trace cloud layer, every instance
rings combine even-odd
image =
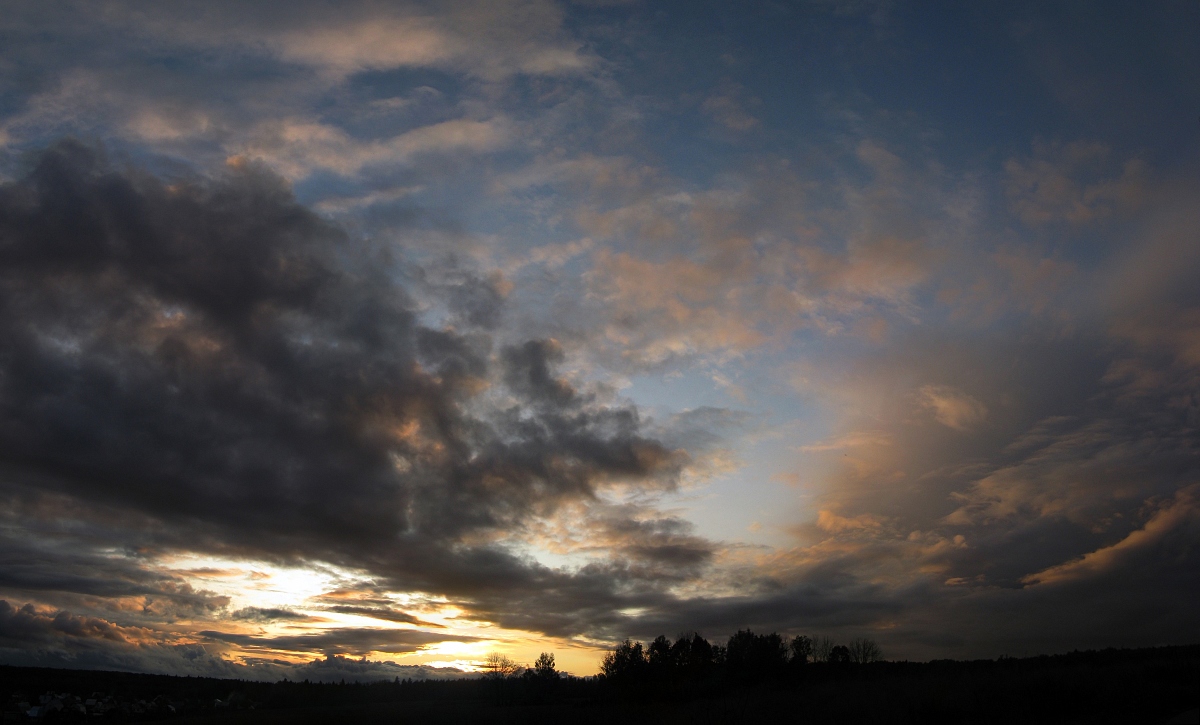
[[[281,180],[254,166],[235,163],[221,180],[184,179],[169,184],[149,175],[115,170],[96,152],[69,141],[42,153],[27,176],[0,189],[3,332],[3,448],[6,496],[35,516],[49,514],[46,497],[67,496],[79,526],[91,528],[99,546],[160,547],[292,561],[315,559],[367,571],[395,590],[436,592],[471,601],[483,593],[507,617],[503,602],[552,581],[570,590],[574,577],[540,568],[503,544],[533,516],[550,516],[565,503],[593,501],[605,487],[624,485],[670,490],[688,456],[643,434],[636,409],[603,405],[553,373],[562,356],[553,340],[534,340],[494,352],[487,334],[424,327],[395,276],[398,250],[357,243],[295,203]],[[65,575],[69,560],[42,561],[29,576]],[[108,517],[135,517],[137,541],[121,525]],[[33,588],[17,570],[9,570],[9,585]],[[56,586],[81,593],[91,588],[84,580]]]
[[[14,7],[0,19],[0,653],[4,661],[270,678],[299,670],[349,677],[448,676],[496,648],[528,660],[549,649],[573,671],[590,672],[608,642],[695,630],[716,638],[742,627],[881,641],[889,657],[994,656],[1078,647],[1195,641],[1200,339],[1194,114],[1179,104],[1195,84],[1195,12],[1171,5],[1082,18],[1052,7],[947,10],[930,42],[927,18],[905,6],[748,4],[736,17],[688,4],[498,2],[305,3],[186,2],[151,8],[116,2]]]

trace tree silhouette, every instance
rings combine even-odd
[[[799,635],[792,639],[789,645],[790,658],[789,662],[795,666],[803,665],[807,663],[813,658],[814,648],[813,640],[807,636]]]
[[[831,652],[835,645],[831,639],[824,636],[814,638],[813,643],[812,657],[815,662],[829,662]]]
[[[625,696],[642,697],[653,695],[654,692],[646,675],[649,668],[649,663],[641,642],[635,642],[627,639],[604,656],[601,666],[601,671],[606,682],[616,692]]]
[[[491,652],[485,657],[483,668],[488,678],[502,679],[518,673],[522,668],[518,663],[505,655],[495,652]]]
[[[555,668],[555,659],[552,653],[542,652],[536,660],[532,668],[526,669],[522,676],[523,696],[526,702],[535,703],[544,702],[554,697],[560,686],[560,677]]]
[[[553,653],[542,652],[535,662],[533,670],[536,677],[543,680],[557,680],[559,675],[555,667],[555,658]]]
[[[872,639],[858,638],[847,645],[836,645],[827,636],[815,639],[800,634],[786,641],[779,633],[757,634],[747,629],[735,632],[723,646],[711,644],[697,633],[683,633],[673,642],[665,636],[658,636],[648,644],[627,639],[606,654],[601,664],[602,678],[610,693],[640,699],[692,698],[733,686],[752,685],[781,680],[785,677],[842,677],[855,671],[849,665],[882,661],[882,651]],[[828,665],[800,675],[809,662],[822,662]],[[534,669],[541,671],[545,657],[553,667],[552,655],[543,654]],[[524,677],[531,682],[536,680],[531,670]]]
[[[714,668],[715,664],[715,649],[709,642],[697,633],[690,635],[682,633],[671,647],[671,657],[683,680],[691,682],[698,682],[708,677]]]
[[[648,648],[647,655],[647,660],[652,669],[663,669],[668,668],[673,664],[673,660],[671,651],[672,645],[671,641],[664,635],[659,635],[656,639],[651,642]]]
[[[775,633],[764,635],[756,635],[749,630],[741,630],[730,637],[726,649],[726,666],[731,677],[740,681],[758,681],[776,676],[782,671],[788,660],[787,649],[781,636]]]
[[[642,676],[646,669],[648,662],[641,642],[635,642],[627,639],[606,655],[601,664],[601,670],[605,677],[619,681],[629,680]]]
[[[880,647],[873,640],[865,638],[857,638],[852,640],[848,647],[850,661],[859,664],[866,664],[882,660],[882,653]]]

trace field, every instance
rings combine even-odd
[[[659,690],[619,690],[602,678],[570,678],[548,683],[524,679],[439,682],[388,682],[367,684],[267,683],[100,672],[0,667],[0,694],[5,704],[4,722],[31,721],[13,705],[50,692],[85,699],[109,698],[117,707],[101,718],[86,716],[68,707],[44,714],[44,721],[174,722],[179,723],[447,723],[470,722],[535,724],[804,722],[813,723],[1165,723],[1200,704],[1200,646],[1107,651],[988,661],[885,662],[837,667],[810,664],[765,682],[747,686],[712,682],[701,688],[685,686]]]

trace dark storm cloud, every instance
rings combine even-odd
[[[33,532],[26,530],[23,538],[0,536],[0,591],[52,602],[77,603],[86,598],[93,602],[108,602],[125,610],[126,616],[153,621],[184,619],[217,615],[229,605],[228,597],[197,589],[179,576],[152,570],[135,556],[115,556],[98,553],[77,541],[67,542],[49,537],[30,536]]]
[[[300,665],[274,662],[259,664],[244,668],[249,674],[261,669],[272,674],[260,679],[277,679],[282,676],[295,681],[307,680],[319,682],[374,682],[382,680],[404,679],[408,678],[422,680],[457,679],[477,677],[478,675],[449,667],[434,667],[422,665],[402,665],[387,661],[374,661],[362,659],[351,659],[343,656],[332,655]]]
[[[270,637],[214,631],[202,631],[201,635],[217,641],[236,644],[249,649],[274,650],[362,655],[372,652],[407,653],[416,651],[427,645],[445,641],[465,642],[478,641],[476,637],[408,630],[365,628],[329,629],[309,634],[289,635]]]
[[[511,624],[563,637],[582,630],[594,636],[614,640],[632,636],[646,639],[682,631],[699,631],[719,639],[745,627],[795,633],[829,632],[860,633],[875,628],[879,621],[900,617],[934,600],[923,581],[896,588],[872,581],[862,573],[863,557],[859,555],[834,556],[787,579],[773,578],[762,571],[718,572],[704,583],[732,591],[719,596],[679,596],[666,587],[696,575],[695,559],[706,560],[712,553],[702,549],[683,553],[657,552],[659,561],[625,557],[613,562],[587,565],[574,574],[568,587],[548,576],[542,589],[532,590],[519,603],[508,597],[491,600],[483,596],[474,601],[474,609]]]
[[[425,627],[443,628],[443,625],[424,621],[408,613],[387,608],[346,605],[336,605],[325,608],[325,611],[347,614],[359,615],[385,621],[413,624]]]
[[[906,612],[909,602],[891,596],[877,587],[860,585],[853,589],[823,591],[813,586],[785,591],[769,592],[756,591],[752,596],[738,596],[715,599],[699,598],[679,602],[677,606],[631,619],[627,626],[640,637],[649,638],[665,632],[697,631],[723,637],[745,627],[758,631],[775,631],[791,633],[842,632],[873,630],[879,620]]]
[[[584,631],[593,636],[617,640],[630,634],[630,617],[619,613],[624,609],[648,607],[664,608],[675,602],[675,598],[665,593],[659,584],[641,579],[636,568],[626,563],[598,563],[587,565],[569,575],[543,568],[527,580],[527,585],[519,591],[477,588],[466,605],[479,616],[501,622],[510,628],[542,632],[548,635],[567,637]]]
[[[122,626],[102,618],[76,614],[63,610],[50,610],[27,604],[18,607],[0,599],[0,655],[8,665],[49,666],[226,677],[235,677],[249,668],[237,666],[197,645],[173,643],[160,632],[144,628]]]
[[[153,633],[145,629],[119,626],[100,618],[75,615],[65,611],[47,612],[40,610],[29,604],[17,608],[4,600],[0,600],[0,641],[6,643],[17,642],[41,643],[64,637],[79,639],[96,639],[129,644],[152,638]]]
[[[694,526],[689,522],[675,517],[642,515],[625,507],[613,507],[608,513],[597,517],[595,538],[622,555],[634,566],[644,568],[643,578],[664,581],[672,579],[689,579],[700,574],[703,568],[710,563],[718,547],[711,541],[693,534]]]
[[[530,587],[575,588],[576,580],[495,547],[460,545],[463,536],[517,526],[530,514],[551,514],[563,500],[593,498],[598,485],[617,480],[670,488],[686,458],[643,434],[636,409],[603,406],[555,376],[556,345],[546,340],[506,347],[502,377],[524,403],[496,412],[467,412],[490,379],[488,339],[418,325],[396,275],[395,250],[351,240],[295,202],[280,179],[252,165],[235,165],[219,180],[161,178],[106,162],[101,152],[64,141],[33,159],[27,175],[0,188],[0,450],[8,495],[64,497],[79,504],[69,512],[79,522],[102,510],[146,519],[134,538],[147,545],[265,556],[282,560],[320,559],[368,570],[394,587],[443,592],[469,603],[477,597],[523,600]],[[10,586],[31,589],[54,587],[114,595],[111,576],[51,584],[35,577],[73,577],[69,559],[7,571]],[[110,543],[131,534],[109,521]]]
[[[313,621],[314,617],[287,609],[275,608],[246,607],[229,613],[230,619],[264,623],[282,621]]]
[[[468,275],[459,283],[452,288],[449,303],[449,309],[455,316],[466,324],[493,330],[500,322],[504,307],[505,292],[503,279],[497,273],[487,277]]]
[[[566,381],[553,377],[553,366],[563,361],[564,354],[560,345],[552,340],[530,340],[519,346],[513,346],[504,350],[503,355],[505,366],[505,381],[513,391],[534,402],[543,402],[558,406],[566,406],[575,402],[575,392]]]
[[[29,604],[17,606],[0,598],[0,654],[8,664],[100,669],[272,681],[287,678],[294,680],[368,682],[410,677],[417,679],[453,679],[470,675],[457,669],[407,665],[361,659],[353,660],[334,654],[303,664],[267,658],[248,658],[246,664],[237,664],[221,657],[218,652],[199,644],[173,643],[160,632],[142,628],[124,627],[102,618],[78,615],[64,610],[41,609]],[[398,638],[392,636],[393,647],[403,647]],[[351,634],[340,639],[355,639]]]

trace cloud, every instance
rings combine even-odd
[[[398,590],[438,592],[500,618],[512,617],[512,604],[552,582],[561,592],[590,591],[600,583],[545,569],[508,551],[496,538],[571,501],[591,500],[609,485],[669,491],[688,458],[645,434],[636,408],[604,405],[557,375],[554,342],[538,339],[505,347],[498,368],[488,358],[490,339],[420,325],[405,290],[396,284],[390,250],[355,241],[295,203],[283,181],[253,164],[233,165],[222,179],[165,182],[145,172],[115,170],[95,151],[67,141],[44,152],[26,177],[0,187],[0,330],[0,451],[11,473],[3,481],[9,495],[63,497],[80,527],[93,527],[99,547],[122,539],[121,529],[99,526],[106,510],[146,519],[139,530],[154,551],[203,551],[297,562],[322,561],[363,569]],[[451,306],[464,318],[488,325],[469,298]],[[484,392],[503,384],[512,396],[490,403]],[[54,585],[79,591],[81,583]]]
[[[0,654],[7,663],[28,666],[48,666],[224,677],[235,677],[248,669],[233,664],[192,643],[175,639],[151,629],[121,626],[101,618],[73,614],[67,611],[41,608],[28,604],[19,607],[0,599]]]
[[[10,495],[4,498],[7,515],[2,520],[8,535],[0,536],[0,591],[45,601],[54,600],[78,605],[88,600],[96,608],[119,614],[124,618],[144,623],[157,623],[220,615],[231,602],[228,596],[200,589],[180,575],[154,566],[134,552],[115,555],[96,546],[110,547],[121,532],[98,526],[82,535],[63,532],[54,521],[76,520],[80,513],[58,497],[33,497],[33,501]],[[133,538],[128,536],[123,545],[134,544]]]
[[[739,310],[725,306],[726,294],[740,276],[743,280],[748,270],[728,269],[717,263],[701,264],[680,257],[657,264],[625,253],[614,254],[602,251],[595,255],[588,276],[593,295],[603,300],[613,320],[608,331],[608,338],[619,342],[628,356],[643,365],[655,365],[705,352],[754,347],[765,338]]]
[[[280,659],[248,658],[246,665],[232,662],[198,644],[187,642],[174,643],[162,632],[140,628],[122,627],[104,619],[77,615],[67,611],[44,609],[28,604],[18,607],[0,598],[0,654],[8,663],[35,666],[50,666],[245,679],[263,681],[291,680],[371,682],[396,678],[431,679],[455,679],[472,676],[463,670],[357,659],[332,654],[304,663],[291,663]],[[319,638],[320,645],[332,650],[355,648],[344,643],[357,640],[353,632]],[[409,640],[419,640],[420,636],[391,634],[382,636],[395,647],[406,647]],[[301,640],[300,647],[314,646],[317,640]]]
[[[1171,536],[1184,540],[1195,538],[1197,525],[1200,521],[1200,508],[1196,506],[1195,494],[1197,486],[1193,486],[1177,491],[1171,499],[1162,503],[1150,516],[1144,525],[1116,543],[1086,554],[1079,558],[1024,577],[1022,581],[1028,584],[1051,584],[1084,578],[1100,576],[1119,566],[1129,566],[1134,559],[1154,556],[1150,552]],[[1192,529],[1189,536],[1178,531],[1185,528]]]
[[[488,2],[374,5],[358,4],[333,8],[321,2],[291,2],[284,14],[272,5],[248,7],[238,3],[182,3],[170,8],[133,8],[114,6],[99,17],[108,26],[132,30],[159,42],[169,39],[196,47],[265,54],[291,64],[299,64],[336,77],[365,71],[404,68],[433,68],[461,72],[491,81],[500,81],[517,74],[556,76],[585,73],[598,62],[563,28],[563,10],[546,0],[509,0]]]
[[[1164,640],[1197,633],[1193,493],[1200,408],[1200,251],[1195,187],[1168,103],[1128,103],[1088,116],[1082,138],[1072,113],[1032,97],[990,113],[933,103],[902,110],[871,89],[802,62],[780,77],[772,49],[724,48],[728,30],[712,26],[711,43],[672,43],[673,11],[593,10],[548,1],[290,4],[186,0],[155,6],[119,2],[13,5],[0,20],[0,180],[0,595],[42,640],[11,640],[3,660],[243,677],[404,676],[407,671],[333,656],[299,667],[266,660],[347,651],[439,658],[438,645],[397,638],[547,633],[578,645],[694,628],[716,638],[743,626],[877,638],[896,656],[967,656]],[[887,24],[888,3],[838,2],[762,20],[821,60],[866,47],[845,70],[852,75],[883,61],[898,81],[914,72],[903,24]],[[1167,65],[1108,56],[1146,95],[1179,98]],[[1018,59],[966,77],[974,88],[1030,86]],[[1102,101],[1114,75],[1078,72],[1061,87]],[[1045,39],[1046,59],[1099,58],[1088,46]],[[962,47],[1011,46],[1010,23],[975,36]],[[104,138],[110,154],[71,141],[41,150],[53,138]],[[996,134],[961,127],[962,118],[1003,119]],[[1182,34],[1162,46],[1182,53],[1197,45]],[[1062,142],[1022,138],[1034,126]]]
[[[463,55],[462,40],[443,30],[433,18],[413,17],[398,17],[355,23],[345,23],[331,27],[312,27],[286,31],[272,39],[271,44],[283,59],[334,69],[342,73],[410,66],[432,66],[448,64],[454,57]]]
[[[965,431],[979,424],[986,418],[987,408],[980,401],[952,387],[940,385],[924,385],[918,391],[918,397],[921,407],[931,411],[938,422],[956,430]]]
[[[15,11],[6,27],[6,59],[31,74],[20,103],[7,109],[0,121],[0,136],[14,153],[36,149],[63,135],[103,138],[125,148],[134,146],[214,172],[228,157],[243,156],[267,159],[276,171],[295,181],[336,173],[349,181],[331,193],[325,208],[387,205],[404,196],[395,192],[397,167],[409,167],[400,188],[422,187],[430,176],[445,175],[445,161],[494,152],[521,138],[520,122],[502,111],[504,104],[479,92],[478,82],[506,84],[516,75],[581,80],[590,77],[597,61],[563,26],[563,11],[550,1],[496,3],[369,6],[356,2],[335,11],[320,1],[249,7],[239,3],[181,3],[170,8],[72,3],[70,12],[48,14],[34,7]],[[437,90],[423,84],[408,95],[394,95],[320,111],[311,104],[324,94],[351,92],[355,73],[401,69],[438,70]],[[122,48],[120,55],[105,52],[111,42]]]
[[[234,620],[241,620],[262,623],[281,621],[308,621],[312,619],[310,616],[287,609],[276,608],[246,607],[230,613],[230,618]]]
[[[145,628],[121,627],[100,618],[74,615],[63,611],[55,612],[40,610],[29,603],[17,609],[4,600],[0,600],[0,640],[7,644],[15,641],[42,644],[63,639],[90,640],[102,640],[124,646],[135,647],[144,643],[156,643],[160,640],[156,632]]]
[[[881,342],[894,322],[917,320],[917,298],[961,249],[957,240],[974,218],[969,180],[951,178],[881,141],[863,139],[845,151],[857,173],[831,181],[773,158],[700,187],[627,157],[581,154],[577,157],[545,156],[522,170],[499,177],[495,189],[515,202],[535,198],[554,212],[550,219],[570,219],[592,246],[581,286],[550,320],[526,308],[529,327],[550,326],[561,339],[588,339],[592,360],[620,373],[684,368],[699,361],[718,366],[813,332],[828,335],[852,334]]]
[[[831,533],[837,533],[851,531],[870,531],[882,528],[882,523],[877,517],[867,514],[861,514],[851,518],[839,516],[827,510],[821,510],[818,515],[817,526],[824,531]]]
[[[469,678],[477,675],[451,667],[436,667],[420,665],[404,665],[386,661],[373,661],[365,659],[352,659],[342,656],[330,655],[322,659],[317,659],[303,665],[288,667],[277,665],[273,668],[262,667],[269,671],[273,670],[294,681],[335,682],[376,682],[382,680],[406,679],[429,680],[447,680]],[[261,665],[245,668],[252,673]],[[269,679],[279,679],[280,676],[273,676]]]
[[[893,439],[885,432],[859,431],[835,438],[801,446],[799,450],[803,452],[822,453],[820,452],[838,451],[866,446],[870,447],[891,445]]]
[[[538,529],[532,542],[548,550],[563,554],[587,553],[594,565],[627,567],[625,576],[647,583],[695,580],[708,570],[720,548],[715,543],[694,534],[694,525],[687,521],[643,505],[627,504],[591,504],[568,511]]]
[[[354,614],[384,621],[412,624],[427,627],[442,628],[443,625],[427,622],[407,613],[379,607],[366,607],[347,605],[335,605],[327,608],[328,611],[344,614]]]
[[[749,113],[745,107],[746,103],[741,97],[744,93],[744,89],[736,85],[732,85],[719,92],[706,98],[701,105],[702,110],[727,129],[737,132],[744,132],[754,128],[760,124],[759,120]],[[761,104],[760,99],[752,98],[750,102],[756,104]]]
[[[342,74],[402,67],[445,67],[463,70],[490,80],[498,80],[517,73],[535,75],[565,75],[586,72],[595,64],[595,59],[583,52],[579,45],[555,32],[551,5],[544,3],[514,3],[502,7],[480,4],[451,15],[450,22],[434,17],[371,17],[358,22],[345,22],[285,31],[268,40],[269,46],[284,60],[302,63]],[[533,23],[522,27],[512,22],[519,18]]]
[[[349,654],[359,656],[374,652],[401,653],[414,652],[428,645],[446,641],[463,642],[477,641],[479,638],[447,633],[430,633],[412,629],[347,628],[343,629],[329,629],[311,633],[265,637],[256,635],[207,630],[199,632],[200,636],[216,641],[236,644],[250,651],[277,651],[299,653]]]
[[[396,12],[375,13],[366,17],[330,18],[267,35],[266,43],[285,60],[300,62],[342,73],[401,67],[443,67],[457,69],[494,81],[516,73],[536,75],[574,74],[587,71],[597,62],[562,30],[562,14],[551,2],[519,1],[512,2],[455,4],[448,12],[425,15]]]
[[[483,121],[456,119],[413,129],[392,138],[380,141],[365,141],[353,139],[341,129],[323,124],[296,120],[272,121],[261,124],[251,132],[250,138],[238,151],[249,158],[262,159],[290,179],[302,179],[321,170],[346,175],[355,175],[367,167],[408,163],[424,154],[466,152],[478,153],[497,150],[508,142],[510,134],[503,119]]]
[[[1108,215],[1119,209],[1126,209],[1139,203],[1146,191],[1146,165],[1138,159],[1130,159],[1123,164],[1118,175],[1108,177],[1110,149],[1103,144],[1079,141],[1067,144],[1035,143],[1033,156],[1025,159],[1009,159],[1004,167],[1008,177],[1008,193],[1013,212],[1025,223],[1034,225],[1060,221],[1083,224]]]

